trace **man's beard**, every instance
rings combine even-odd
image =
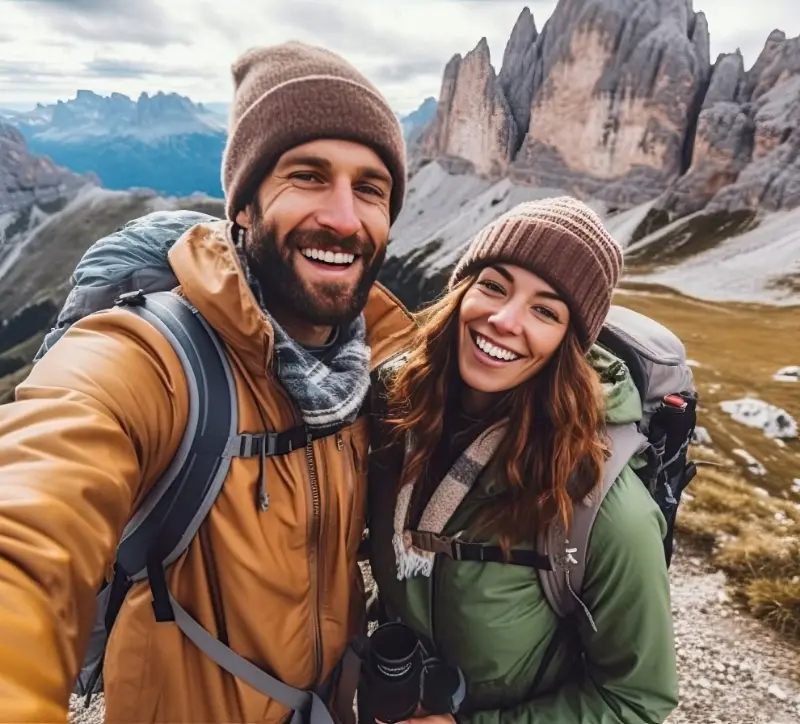
[[[341,237],[328,230],[293,230],[287,234],[279,249],[275,229],[262,225],[260,214],[254,213],[253,223],[246,236],[245,253],[251,272],[259,283],[265,304],[270,311],[283,309],[297,319],[313,325],[332,326],[347,324],[359,316],[366,305],[370,290],[378,275],[386,253],[385,244],[378,250],[373,242],[359,240],[357,236]],[[362,275],[354,287],[335,282],[317,283],[310,287],[294,266],[300,248],[330,249],[335,246],[345,253],[354,253],[361,257]]]

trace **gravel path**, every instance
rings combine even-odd
[[[672,585],[672,600],[678,655],[681,704],[668,720],[669,724],[800,724],[800,647],[791,645],[756,620],[738,611],[729,601],[724,588],[724,575],[708,568],[702,559],[678,554],[673,560],[671,571]]]
[[[735,609],[725,593],[723,574],[710,570],[701,558],[694,558],[677,551],[671,571],[674,621],[678,648],[681,704],[668,720],[669,724],[800,724],[800,647],[791,645],[758,622]],[[74,698],[70,721],[74,724],[102,724],[102,697],[98,697],[89,710],[83,709],[83,702]]]

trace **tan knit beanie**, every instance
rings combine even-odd
[[[612,295],[622,271],[623,257],[621,248],[607,231],[598,215],[583,203],[571,197],[564,196],[519,204],[489,224],[477,234],[456,266],[449,283],[450,290],[466,276],[489,263],[503,262],[523,267],[543,278],[565,297],[584,349],[588,350],[596,340],[610,307]]]
[[[406,180],[406,153],[403,135],[398,119],[383,96],[363,75],[341,57],[326,49],[292,41],[280,45],[251,49],[235,61],[232,67],[234,97],[230,117],[229,134],[222,165],[222,184],[226,197],[226,213],[230,220],[248,203],[264,176],[287,150],[315,139],[330,138],[355,141],[369,146],[382,158],[393,178],[390,209],[392,223],[399,213],[404,199]]]

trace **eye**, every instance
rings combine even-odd
[[[551,320],[557,322],[559,321],[559,317],[553,310],[545,306],[537,305],[532,308],[536,313],[546,317]]]
[[[478,281],[478,285],[483,287],[489,291],[499,294],[504,294],[505,290],[500,284],[494,281],[489,279]]]
[[[384,198],[385,194],[381,189],[373,185],[369,184],[361,184],[356,186],[356,190],[362,193],[365,193],[370,195],[374,195],[380,198]]]
[[[320,177],[316,173],[308,171],[299,171],[291,174],[290,178],[304,182],[308,182],[310,183],[317,182],[321,182]]]

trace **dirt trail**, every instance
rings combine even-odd
[[[678,550],[671,569],[673,610],[678,650],[681,704],[669,719],[667,724],[798,724],[800,720],[800,647],[791,644],[746,614],[738,611],[725,594],[724,575],[709,568],[702,558],[695,558]],[[95,700],[89,710],[84,709],[83,702],[74,697],[70,721],[74,724],[100,724],[103,720],[102,697]]]

